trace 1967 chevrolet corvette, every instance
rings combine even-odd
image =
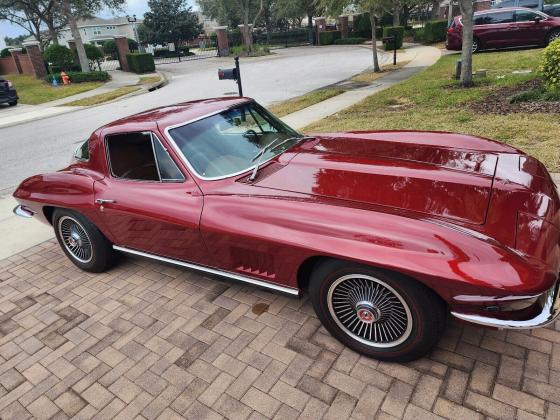
[[[116,251],[138,255],[294,295],[307,290],[318,317],[334,337],[358,352],[381,360],[406,361],[420,357],[431,349],[443,331],[448,312],[462,321],[500,328],[534,328],[550,324],[559,313],[560,231],[560,199],[549,174],[540,162],[518,150],[488,139],[450,133],[401,131],[349,132],[305,137],[291,129],[252,100],[245,98],[224,98],[190,102],[147,111],[100,127],[77,151],[71,164],[61,171],[34,176],[24,180],[14,194],[19,203],[15,210],[18,215],[37,218],[53,226],[62,249],[74,264],[86,271],[101,272],[110,268]]]

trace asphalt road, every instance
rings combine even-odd
[[[238,86],[232,81],[217,81],[217,69],[233,66],[233,59],[214,58],[203,60],[163,65],[157,68],[170,76],[170,83],[157,91],[108,104],[0,129],[0,191],[7,191],[16,186],[25,178],[31,175],[59,169],[67,165],[77,144],[87,138],[93,130],[113,120],[152,108],[188,100],[236,94]],[[294,97],[347,78],[371,66],[372,59],[370,49],[358,46],[333,46],[329,47],[302,47],[279,50],[272,56],[240,60],[245,97],[251,96],[264,105]],[[389,55],[380,57],[383,62],[388,59]]]

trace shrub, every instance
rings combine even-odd
[[[413,38],[415,42],[423,42],[424,40],[424,28],[415,28],[417,29],[413,29]]]
[[[5,48],[0,51],[0,58],[10,57],[9,56],[11,55],[9,49],[7,48]]]
[[[371,39],[371,25],[369,15],[369,13],[364,13],[359,15],[355,15],[353,19],[353,32],[354,37],[362,37],[366,38]]]
[[[331,45],[337,40],[341,38],[341,32],[339,31],[327,31],[323,32],[320,32],[320,45]]]
[[[434,43],[444,41],[446,37],[446,33],[448,24],[446,20],[437,20],[431,21],[426,22],[424,30],[424,41],[427,43]]]
[[[114,40],[108,40],[103,43],[103,51],[105,55],[110,56],[114,59],[117,59],[117,49],[116,44]]]
[[[90,82],[95,81],[106,81],[110,79],[110,77],[108,73],[104,71],[94,71],[92,72],[67,72],[71,82],[74,83]],[[61,78],[59,73],[54,74],[46,76],[44,80],[51,84],[54,77],[58,81],[56,82],[61,83]]]
[[[127,61],[131,71],[136,73],[140,73],[151,72],[155,71],[155,65],[153,56],[149,53],[128,53],[126,56]]]
[[[383,37],[388,37],[393,36],[395,41],[385,42],[384,45],[385,50],[390,50],[397,49],[401,48],[403,44],[404,32],[404,27],[400,26],[394,27],[391,26],[383,28]]]
[[[102,52],[100,48],[94,45],[90,44],[84,44],[84,46],[87,58],[91,61],[95,61],[100,60],[103,56]]]
[[[361,44],[367,41],[368,39],[361,37],[350,37],[346,38],[343,38],[335,40],[334,43],[336,45],[358,44]]]
[[[137,51],[139,47],[138,42],[137,43],[134,39],[128,38],[127,37],[128,47],[130,51]]]
[[[551,91],[556,91],[560,90],[560,39],[557,39],[549,44],[544,50],[542,56],[540,67],[540,71],[547,89]]]
[[[71,69],[74,65],[75,61],[75,57],[72,51],[67,47],[60,45],[51,45],[45,49],[43,53],[44,59],[52,66],[58,69],[62,69],[67,70]]]

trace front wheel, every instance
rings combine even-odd
[[[555,30],[548,34],[546,41],[547,46],[548,45],[552,42],[558,39],[560,39],[560,30]]]
[[[10,107],[11,106],[16,106],[18,102],[17,100],[15,101],[13,101],[8,103]]]
[[[350,348],[364,355],[381,360],[397,362],[404,362],[416,359],[428,353],[439,339],[445,327],[446,307],[433,292],[415,280],[400,274],[357,264],[333,260],[322,264],[312,274],[309,290],[311,301],[318,316],[327,330],[336,338]]]
[[[62,249],[67,256],[76,266],[85,271],[97,273],[105,271],[111,267],[114,261],[114,253],[110,243],[94,224],[89,221],[86,217],[76,212],[64,209],[56,209],[53,215],[53,225],[56,237]]]

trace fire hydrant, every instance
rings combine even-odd
[[[70,80],[69,76],[63,71],[60,74],[60,76],[64,85],[69,85],[71,83]]]

